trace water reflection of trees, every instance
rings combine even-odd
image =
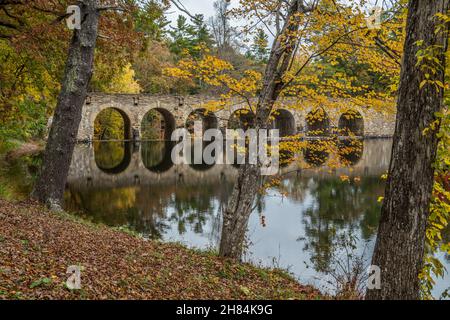
[[[224,204],[227,197],[227,191],[233,186],[229,183],[224,182],[222,186],[207,184],[201,184],[185,186],[176,184],[163,186],[157,188],[151,187],[140,188],[137,193],[137,213],[134,217],[130,217],[130,222],[135,229],[155,239],[162,239],[167,230],[171,228],[171,225],[176,225],[178,234],[183,235],[189,229],[198,234],[205,234],[205,227],[207,224],[213,226],[211,236],[216,238],[220,228],[220,209]]]
[[[66,193],[65,202],[66,208],[70,211],[76,212],[81,210],[89,214],[89,218],[95,222],[102,223],[111,226],[121,226],[128,225],[128,212],[134,208],[136,200],[135,189],[132,187],[127,187],[125,188],[105,189],[85,190],[81,191],[69,189]]]
[[[311,252],[313,266],[318,271],[326,270],[330,263],[331,254],[335,248],[332,248],[336,236],[341,231],[350,231],[360,229],[364,240],[367,240],[375,234],[378,222],[380,207],[377,203],[377,197],[382,194],[384,189],[378,178],[365,178],[358,182],[343,182],[337,178],[319,178],[308,178],[303,181],[305,187],[303,189],[308,191],[313,200],[312,204],[304,211],[303,217],[303,221],[305,228],[306,241],[304,250]]]
[[[211,225],[211,235],[216,241],[220,233],[220,214],[232,187],[232,181],[223,180],[221,185],[214,185],[206,183],[194,185],[175,184],[162,185],[157,187],[151,186],[130,187],[124,188],[84,190],[80,191],[70,190],[66,193],[66,205],[69,210],[77,211],[82,210],[89,213],[89,218],[96,222],[104,223],[110,226],[128,226],[132,229],[152,239],[162,239],[164,235],[173,225],[177,225],[178,234],[183,235],[189,229],[198,234],[205,234],[205,225]]]
[[[185,233],[189,226],[195,233],[204,234],[204,228],[209,219],[221,218],[220,217],[221,210],[225,203],[232,186],[229,182],[224,182],[222,185],[214,187],[207,184],[201,184],[187,188],[178,189],[171,200],[171,207],[173,207],[174,211],[169,218],[169,220],[177,224],[179,234],[181,235]],[[215,225],[217,226],[218,221],[215,221]]]

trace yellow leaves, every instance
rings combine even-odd
[[[216,57],[210,55],[206,55],[198,61],[188,58],[181,60],[176,68],[168,68],[164,69],[164,75],[180,79],[186,79],[184,80],[195,78],[205,82],[206,83],[213,86],[220,86],[224,80],[226,80],[225,76],[222,72],[233,70],[233,66],[229,63]]]
[[[164,75],[182,79],[190,79],[194,78],[211,86],[227,88],[231,93],[227,95],[222,95],[222,100],[225,98],[230,99],[234,96],[244,96],[251,100],[261,85],[262,74],[253,70],[247,70],[243,72],[243,76],[239,78],[234,77],[231,73],[235,68],[228,62],[212,55],[205,55],[200,60],[188,59],[181,60],[176,68],[168,68],[164,70]]]
[[[182,79],[186,80],[191,78],[192,76],[192,75],[189,71],[183,70],[179,68],[175,67],[171,67],[173,68],[165,68],[163,71],[163,75],[180,79]]]
[[[223,99],[219,100],[210,100],[203,104],[202,107],[208,111],[214,112],[222,109],[226,106],[227,102],[226,99]]]
[[[445,89],[445,86],[442,81],[438,80],[431,80],[425,79],[420,83],[419,88],[422,89],[425,85],[429,84],[430,85],[434,85],[436,89],[443,88],[441,89]],[[427,78],[429,78],[429,74],[426,74]]]
[[[197,65],[197,69],[206,74],[213,74],[228,70],[232,70],[234,69],[232,65],[228,62],[219,58],[210,55],[206,55],[204,58],[199,61]]]
[[[445,66],[442,63],[439,57],[443,47],[439,45],[425,46],[424,41],[420,40],[415,43],[418,48],[416,55],[417,59],[416,67],[419,67],[424,77],[419,86],[419,89],[423,89],[427,85],[433,86],[437,91],[445,89],[445,85],[439,78],[442,71],[445,70]]]
[[[123,69],[121,73],[117,74],[112,80],[109,85],[105,90],[108,93],[116,93],[135,94],[139,93],[141,90],[140,86],[135,79],[135,73],[132,68],[131,64],[127,64]]]
[[[427,127],[422,131],[422,135],[425,136],[426,136],[431,133],[435,133],[438,129],[440,125],[441,121],[438,119],[437,119],[434,121]]]
[[[246,296],[250,296],[251,294],[251,290],[248,288],[244,286],[240,286],[240,288],[241,292],[245,294]]]
[[[384,201],[384,197],[379,197],[377,201],[378,203],[382,203]]]

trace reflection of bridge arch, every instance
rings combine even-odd
[[[363,117],[360,112],[353,110],[349,110],[340,116],[338,125],[339,129],[339,133],[344,136],[364,136],[364,121]]]
[[[192,143],[190,153],[190,157],[186,158],[187,162],[192,169],[196,171],[203,172],[209,171],[211,169],[217,165],[215,164],[209,164],[205,163],[203,156],[203,154],[207,146],[215,142],[202,142],[202,146],[201,151],[202,155],[201,159],[201,163],[196,164],[195,161],[195,150],[196,146],[195,143]],[[215,156],[215,154],[212,155]]]
[[[308,136],[324,136],[329,135],[330,131],[330,119],[328,113],[322,108],[316,108],[307,114],[306,119],[306,130]]]
[[[180,181],[180,175],[184,176],[183,183],[190,185],[209,183],[220,183],[222,175],[228,177],[227,179],[235,179],[238,172],[233,166],[217,165],[206,172],[195,170],[188,165],[173,166],[167,171],[159,173],[151,171],[144,166],[141,152],[132,152],[131,162],[126,170],[116,175],[108,174],[98,168],[95,159],[93,148],[79,143],[75,149],[69,172],[68,182],[70,186],[79,189],[107,187],[128,187],[132,185],[150,185],[154,186],[165,185],[174,185]],[[319,170],[320,175],[331,175],[335,176],[348,175],[354,176],[367,175],[378,177],[384,173],[389,166],[392,142],[384,140],[364,140],[363,156],[352,168],[329,166],[324,162],[323,170]],[[282,175],[290,172],[307,176],[317,174],[317,170],[308,170],[301,161],[295,161],[280,170]],[[303,152],[313,154],[313,150]]]
[[[238,109],[232,113],[228,121],[228,128],[231,129],[242,129],[246,130],[254,126],[255,119],[255,115],[254,114],[251,110],[245,109]]]
[[[162,108],[153,108],[144,115],[141,125],[141,136],[143,140],[170,140],[172,134],[176,127],[176,121],[174,116],[169,110]]]
[[[285,137],[292,136],[296,134],[296,128],[295,119],[292,113],[289,111],[285,109],[276,109],[272,114],[273,121],[272,124],[272,128],[280,130],[280,137]]]
[[[119,108],[111,107],[107,107],[99,112],[96,116],[94,120],[94,140],[131,140],[131,121],[129,116],[124,111]],[[118,130],[122,131],[121,133],[116,131]]]
[[[129,166],[131,162],[132,154],[132,143],[128,142],[102,141],[95,141],[94,144],[94,156],[95,162],[98,168],[103,172],[110,175],[116,175],[126,171]]]
[[[203,131],[206,131],[210,129],[216,129],[219,127],[219,123],[218,119],[214,113],[203,108],[201,109],[197,109],[191,112],[188,117],[186,121],[186,127],[192,135],[194,131],[194,123],[197,121],[201,121],[203,126]]]
[[[324,165],[328,161],[330,154],[328,145],[328,141],[324,140],[315,140],[311,141],[308,141],[306,147],[303,152],[305,161],[307,164],[313,167],[319,167]]]
[[[171,153],[174,145],[174,143],[170,141],[160,141],[156,142],[143,142],[141,145],[141,154],[143,165],[151,172],[158,173],[162,173],[166,172],[172,168],[174,164],[171,157]]]
[[[364,139],[345,139],[339,141],[337,146],[338,148],[338,153],[342,166],[349,167],[354,166],[362,159],[364,151]]]

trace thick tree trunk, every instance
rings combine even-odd
[[[384,203],[382,208],[381,219],[372,264],[381,267],[381,290],[367,290],[366,299],[420,299],[420,284],[418,276],[423,266],[425,236],[434,176],[433,164],[435,160],[438,141],[435,130],[423,135],[425,129],[436,120],[434,114],[443,108],[443,89],[436,89],[434,85],[427,85],[420,90],[420,84],[425,78],[424,72],[417,66],[418,40],[424,40],[424,46],[440,46],[438,59],[445,65],[446,32],[434,33],[438,23],[442,23],[436,17],[436,13],[446,13],[449,7],[449,0],[410,0],[407,24],[405,47],[399,91],[396,129],[394,139],[392,156]],[[437,70],[437,75],[431,75],[430,80],[444,81],[444,70]]]
[[[59,96],[44,156],[40,175],[33,193],[33,197],[55,209],[60,209],[63,203],[63,196],[67,177],[81,119],[83,107],[92,73],[98,27],[99,13],[96,7],[97,0],[87,0],[80,3],[81,17],[81,30],[75,30],[70,44],[61,91]]]
[[[223,213],[223,223],[221,241],[219,251],[219,256],[226,257],[236,260],[240,260],[242,255],[242,250],[248,223],[252,210],[255,199],[259,191],[259,183],[261,176],[261,166],[260,165],[244,165],[240,168],[238,177],[228,204]],[[272,46],[271,54],[266,69],[263,81],[263,86],[261,91],[256,109],[256,117],[255,126],[257,130],[267,127],[268,121],[274,104],[277,99],[284,84],[282,78],[289,67],[294,54],[296,39],[292,37],[298,29],[299,25],[293,16],[297,13],[304,10],[303,1],[292,0],[287,18],[282,31]]]

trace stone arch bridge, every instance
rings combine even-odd
[[[124,140],[132,140],[139,141],[143,135],[142,123],[146,115],[151,111],[157,111],[161,116],[161,122],[162,140],[170,140],[171,132],[177,128],[189,127],[189,122],[193,114],[201,115],[205,128],[219,128],[244,127],[252,121],[252,115],[247,111],[241,112],[246,109],[245,103],[233,103],[219,111],[214,113],[205,111],[204,106],[206,102],[214,100],[210,97],[202,96],[188,96],[184,97],[164,95],[137,95],[115,94],[101,94],[93,93],[88,96],[84,105],[82,118],[77,138],[78,141],[94,141],[94,126],[97,116],[104,110],[111,108],[118,111],[122,116],[125,125]],[[352,132],[352,135],[363,137],[389,137],[393,135],[395,126],[395,116],[381,113],[369,108],[349,108],[347,112],[335,110],[325,110],[325,116],[320,122],[312,123],[307,118],[317,110],[306,106],[301,110],[290,107],[292,103],[286,100],[282,109],[278,109],[274,114],[273,127],[280,129],[280,137],[318,131],[324,134],[332,132]],[[349,112],[357,117],[346,117]]]

